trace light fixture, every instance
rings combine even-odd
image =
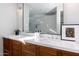
[[[18,16],[22,16],[22,8],[21,7],[17,9],[17,12]]]

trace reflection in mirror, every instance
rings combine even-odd
[[[64,15],[63,17],[63,11],[61,11],[60,14],[61,23],[63,24],[64,20],[63,22],[64,17],[63,19]]]
[[[62,8],[63,4],[51,3],[25,3],[24,6],[24,31],[27,32],[32,32],[30,33],[38,32],[48,34],[60,34],[60,31],[61,23],[63,19],[63,6]]]
[[[51,12],[50,10],[48,13],[43,14],[39,14],[33,15],[29,17],[29,31],[31,32],[35,32],[48,33],[49,34],[56,33],[56,12],[56,8],[54,9],[55,11]]]

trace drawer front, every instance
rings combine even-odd
[[[36,56],[36,53],[30,52],[32,51],[23,50],[22,52],[22,56]]]
[[[22,43],[18,41],[13,41],[13,48],[14,50],[18,50],[19,48],[19,50],[22,49]]]
[[[21,50],[13,50],[13,56],[21,56],[22,54]]]
[[[13,50],[21,50],[22,49],[21,45],[13,45]]]
[[[55,49],[46,47],[40,47],[40,55],[43,56],[57,56],[57,51],[59,50]]]
[[[9,39],[5,39],[5,37],[3,41],[4,49],[11,50],[12,50],[12,45],[13,47],[12,43],[13,44],[11,40]]]
[[[14,40],[13,39],[13,44],[16,45],[22,44],[22,42]]]
[[[62,55],[65,56],[79,56],[79,53],[70,52],[66,51],[62,51]]]
[[[22,54],[22,43],[19,41],[13,40],[13,56],[21,56]]]
[[[36,46],[32,44],[28,43],[24,44],[26,45],[22,45],[22,50],[26,50],[32,52],[30,53],[35,53],[36,51]]]
[[[4,49],[8,49],[6,48],[11,46],[9,45],[10,43],[8,39],[4,39],[3,42],[4,40],[3,45],[4,43]]]

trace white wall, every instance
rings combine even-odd
[[[64,5],[64,24],[79,24],[79,3],[67,3],[65,4]]]
[[[0,38],[3,36],[11,34],[15,33],[14,32],[14,30],[18,28],[17,25],[17,20],[18,22],[16,12],[17,5],[15,4],[8,3],[4,4],[6,3],[1,3],[0,6]],[[4,40],[0,39],[0,53],[3,51],[3,41]],[[2,54],[0,54],[0,55],[1,55]]]

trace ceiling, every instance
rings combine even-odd
[[[29,7],[30,13],[31,15],[40,14],[44,14],[49,12],[54,9],[57,5],[57,3],[25,3],[24,5]]]

